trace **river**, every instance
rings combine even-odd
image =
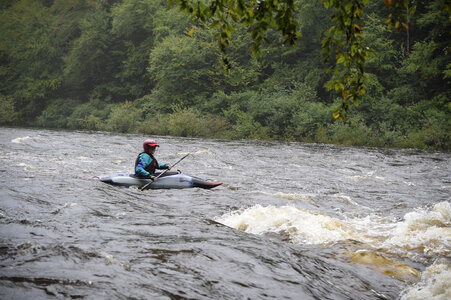
[[[227,141],[191,138],[149,136],[100,132],[79,132],[0,127],[0,299],[50,299],[54,298],[111,299],[451,299],[451,154],[447,152],[349,147],[314,144],[256,141]],[[91,178],[98,175],[132,171],[135,159],[145,138],[155,138],[161,146],[155,153],[160,162],[173,163],[187,153],[191,154],[174,168],[202,178],[224,181],[223,185],[213,189],[149,190],[114,187]]]

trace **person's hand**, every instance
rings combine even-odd
[[[171,170],[171,167],[168,163],[167,168],[169,170]]]
[[[151,181],[156,182],[157,180],[158,179],[154,176],[150,175],[149,174],[147,178],[153,180]]]

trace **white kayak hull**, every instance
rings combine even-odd
[[[222,184],[222,182],[216,181],[205,180],[185,174],[181,173],[177,173],[175,174],[170,174],[159,178],[148,187],[151,189],[175,189],[192,188],[196,187],[200,188],[209,189],[217,186]],[[100,176],[95,177],[103,182],[114,185],[119,186],[123,186],[128,187],[132,186],[141,187],[151,182],[151,179],[143,179],[133,175],[135,174],[122,173],[117,174]]]

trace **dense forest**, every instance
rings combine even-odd
[[[416,10],[402,31],[390,29],[386,24],[387,10],[382,0],[369,1],[359,30],[374,54],[369,56],[365,68],[366,92],[358,106],[350,107],[345,120],[334,120],[333,110],[341,102],[339,94],[324,87],[334,74],[326,72],[321,44],[331,25],[330,13],[320,1],[297,0],[294,17],[299,24],[299,31],[302,35],[294,46],[284,45],[281,34],[270,28],[266,33],[267,41],[260,44],[261,56],[255,57],[249,49],[254,45],[247,26],[238,25],[225,52],[218,51],[218,42],[212,32],[200,29],[176,4],[170,6],[166,0],[3,0],[0,5],[0,126],[36,126],[50,128],[138,132],[150,135],[165,135],[237,139],[268,139],[353,145],[450,150],[451,112],[451,85],[450,32],[449,3],[445,0],[416,1]],[[225,70],[223,64],[224,54],[231,69]]]

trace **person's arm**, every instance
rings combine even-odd
[[[171,167],[168,163],[166,163],[162,164],[164,163],[157,163],[159,164],[158,169],[169,169],[170,171]]]

